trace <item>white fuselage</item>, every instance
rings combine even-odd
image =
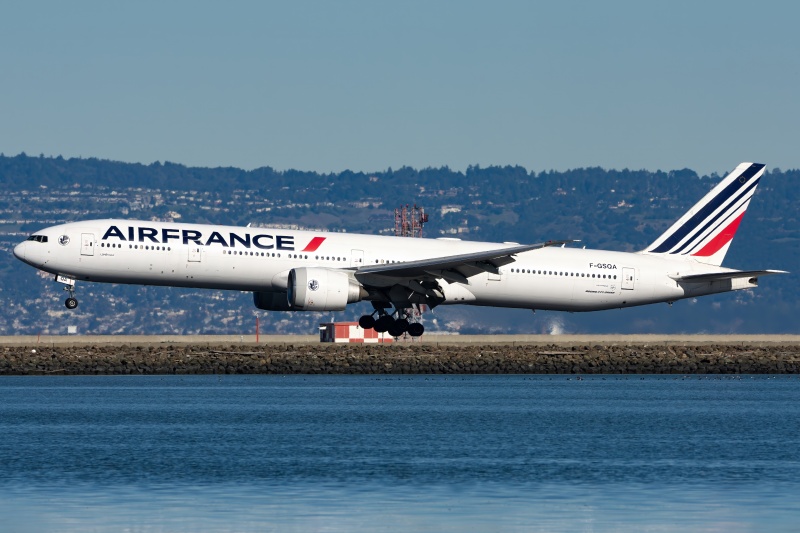
[[[46,242],[28,240],[17,246],[13,252],[20,259],[44,271],[76,280],[86,281],[252,291],[286,291],[288,274],[292,268],[317,267],[344,270],[379,264],[407,262],[502,248],[509,244],[439,239],[416,239],[368,235],[123,220],[92,220],[50,227],[35,233],[46,238]],[[689,283],[675,281],[671,276],[721,270],[690,259],[670,258],[645,254],[560,247],[548,247],[518,254],[515,262],[499,268],[499,274],[483,273],[470,277],[467,283],[441,283],[446,303],[566,311],[587,311],[635,306],[756,286],[747,279]]]

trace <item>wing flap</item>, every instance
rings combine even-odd
[[[468,278],[459,272],[455,270],[445,270],[443,271],[426,271],[426,274],[433,278],[442,278],[451,283],[456,283],[469,284]]]

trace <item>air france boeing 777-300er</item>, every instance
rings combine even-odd
[[[78,304],[74,294],[76,281],[134,284],[251,291],[257,309],[278,311],[339,311],[355,301],[370,300],[375,311],[360,318],[360,326],[397,336],[405,332],[416,337],[425,331],[408,310],[418,306],[457,304],[565,311],[588,311],[629,307],[756,287],[760,276],[784,272],[775,270],[735,270],[720,266],[765,169],[763,164],[742,163],[648,247],[636,253],[598,250],[565,246],[576,241],[552,241],[536,244],[473,242],[450,239],[411,239],[398,237],[110,219],[73,222],[42,229],[14,248],[15,257],[54,276],[69,293],[65,306],[73,310]]]

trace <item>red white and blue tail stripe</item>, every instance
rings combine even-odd
[[[741,163],[715,187],[644,251],[649,254],[665,254],[690,258],[701,262],[720,266],[765,169],[765,165],[756,163]]]

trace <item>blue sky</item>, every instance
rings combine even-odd
[[[95,157],[134,162],[170,161],[196,166],[272,167],[320,171],[373,170],[411,166],[521,165],[534,171],[588,166],[658,169],[692,168],[702,173],[731,170],[739,161],[754,160],[779,168],[799,167],[800,2],[468,2],[213,2],[189,1],[86,2],[32,1],[5,4],[0,22],[0,152]]]

